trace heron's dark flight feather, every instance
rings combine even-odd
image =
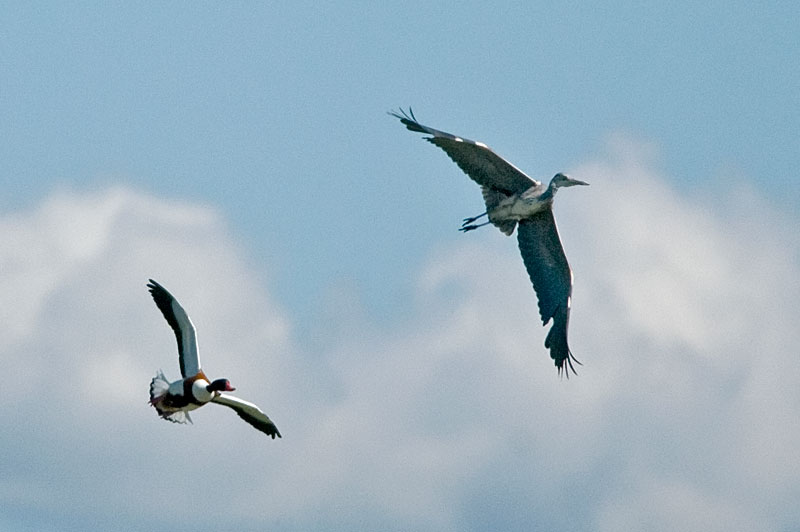
[[[508,195],[518,194],[527,190],[531,187],[539,184],[513,165],[498,155],[484,144],[425,126],[417,122],[412,113],[407,114],[401,110],[402,114],[389,113],[397,118],[410,130],[431,135],[427,140],[445,151],[452,160],[474,181],[480,185],[501,191]]]
[[[556,365],[561,370],[566,360],[573,371],[572,360],[576,362],[569,349],[567,341],[567,330],[570,310],[569,305],[572,287],[572,274],[560,240],[551,208],[547,208],[529,218],[521,220],[518,225],[518,242],[523,261],[537,295],[540,314],[543,324],[547,324],[552,319],[553,323],[545,341],[545,347],[549,348]]]

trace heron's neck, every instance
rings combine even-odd
[[[554,185],[552,181],[547,188],[540,197],[540,201],[549,201],[553,199],[558,188],[558,187]]]

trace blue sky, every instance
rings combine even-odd
[[[799,10],[795,3],[561,4],[329,4],[290,4],[4,4],[0,25],[0,184],[0,255],[4,329],[0,355],[16,386],[4,387],[0,422],[22,432],[2,435],[7,471],[0,483],[0,528],[14,530],[83,529],[87,523],[113,523],[120,530],[197,528],[204,507],[206,523],[233,523],[241,529],[334,530],[631,529],[712,529],[739,521],[767,531],[797,527],[797,443],[797,304],[800,123]],[[466,235],[456,232],[462,218],[482,211],[480,192],[446,157],[385,113],[409,104],[424,124],[485,142],[536,179],[564,171],[593,185],[559,194],[556,216],[576,277],[571,345],[585,366],[578,379],[559,382],[544,349],[533,296],[513,240],[489,229]],[[148,277],[155,277],[180,299],[198,326],[204,365],[231,378],[244,397],[263,405],[287,437],[269,443],[227,412],[199,411],[191,428],[162,423],[142,404],[150,377],[159,367],[176,376],[172,335],[143,288]],[[121,471],[124,480],[110,478],[99,465]]]

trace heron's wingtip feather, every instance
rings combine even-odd
[[[573,375],[578,375],[573,362],[578,365],[584,365],[572,355],[571,351],[568,350],[566,358],[555,359],[555,364],[557,368],[559,377],[565,375],[568,380],[571,371]]]
[[[401,121],[407,128],[409,130],[422,133],[432,133],[418,122],[411,107],[409,107],[407,112],[401,107],[398,112],[390,111],[387,113]]]

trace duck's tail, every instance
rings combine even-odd
[[[151,380],[150,389],[150,397],[149,404],[153,406],[161,418],[176,423],[193,423],[187,411],[171,408],[167,405],[164,405],[164,400],[167,396],[170,384],[160,369],[155,377]]]
[[[159,370],[155,377],[151,380],[150,389],[150,399],[149,404],[155,407],[160,412],[159,405],[165,397],[168,391],[170,382],[166,378],[161,370]]]

